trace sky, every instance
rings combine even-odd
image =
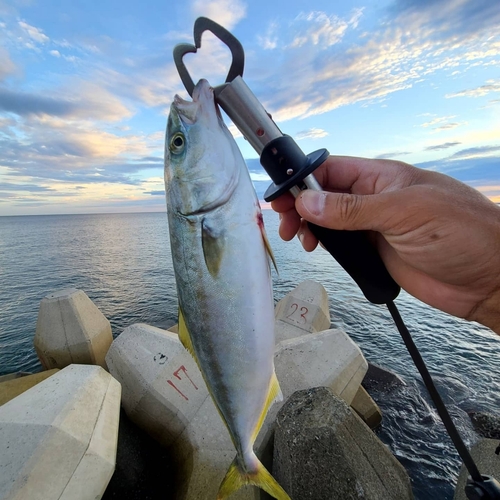
[[[176,43],[192,43],[194,19],[206,15],[231,31],[242,42],[246,57],[244,79],[284,133],[293,136],[305,153],[325,147],[333,154],[396,159],[451,175],[473,186],[495,201],[500,203],[500,2],[489,0],[345,0],[341,2],[286,0],[182,0],[145,0],[141,2],[126,0],[0,0],[0,215],[164,211],[163,156],[165,128],[170,104],[176,93],[188,98],[171,58]],[[204,77],[214,86],[223,83],[231,61],[229,51],[207,32],[197,54],[188,54],[184,59],[194,80]],[[270,182],[254,151],[232,126],[260,198]]]

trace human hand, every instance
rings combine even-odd
[[[453,315],[482,323],[500,334],[500,208],[474,189],[454,179],[436,172],[419,169],[398,161],[331,156],[315,172],[315,176],[326,191],[317,192],[310,190],[303,191],[296,200],[288,193],[272,202],[273,209],[281,214],[280,235],[286,242],[298,234],[304,248],[308,251],[313,251],[318,242],[307,226],[306,220],[331,229],[348,230],[368,230],[389,272],[398,284],[412,295],[426,303]]]

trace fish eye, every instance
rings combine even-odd
[[[170,149],[172,153],[178,154],[182,152],[184,148],[185,144],[184,136],[180,133],[176,133],[173,137],[170,142]]]

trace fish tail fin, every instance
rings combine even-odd
[[[289,496],[267,470],[254,454],[255,466],[255,472],[250,473],[245,471],[240,467],[238,457],[234,459],[220,486],[219,491],[217,496],[217,500],[224,500],[245,485],[253,485],[260,488],[277,500],[291,500]]]

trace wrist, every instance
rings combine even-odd
[[[467,319],[477,322],[489,328],[493,331],[500,335],[500,286],[498,286],[489,296],[478,304],[473,310]]]

